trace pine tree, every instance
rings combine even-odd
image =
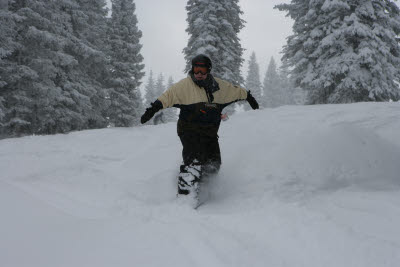
[[[5,133],[4,132],[4,121],[5,113],[4,98],[2,97],[0,97],[0,140]]]
[[[138,123],[143,108],[139,88],[141,84],[141,80],[144,75],[143,69],[144,65],[142,64],[143,58],[140,52],[142,46],[139,42],[142,35],[141,31],[137,27],[138,22],[135,13],[136,6],[133,0],[112,0],[112,12],[110,32],[109,34],[111,51],[110,56],[112,72],[109,82],[109,93],[110,101],[109,114],[110,122],[116,126],[130,126]]]
[[[72,18],[74,31],[78,38],[86,42],[91,45],[95,48],[102,52],[108,48],[105,36],[107,35],[108,24],[107,26],[108,18],[107,20],[108,11],[107,4],[106,0],[76,0],[79,6],[79,10],[74,10]]]
[[[142,74],[137,70],[144,67],[140,64],[132,63],[132,57],[121,56],[137,67],[132,72],[127,64],[117,62],[117,67],[111,65],[110,59],[120,56],[109,52],[112,42],[108,42],[108,36],[115,42],[115,31],[106,31],[116,24],[108,24],[106,4],[105,0],[61,0],[57,1],[47,0],[15,0],[8,2],[8,9],[2,9],[0,15],[2,36],[0,38],[1,45],[0,54],[0,106],[1,110],[0,119],[4,135],[33,134],[49,134],[91,128],[105,127],[108,123],[106,116],[117,114],[120,125],[131,125],[133,121],[137,121],[141,103],[137,88]],[[140,32],[135,32],[135,18],[128,22],[130,33],[129,53],[141,62],[141,56],[136,56]],[[115,87],[115,83],[123,83],[129,90],[119,99],[120,95]],[[119,66],[126,73],[120,77]],[[113,110],[112,104],[118,108]],[[125,10],[131,10],[133,15],[134,8]],[[132,76],[135,82],[130,82]],[[123,115],[118,117],[118,112]],[[121,104],[125,100],[125,106]]]
[[[0,10],[8,10],[8,1],[0,1]]]
[[[290,105],[295,103],[294,96],[293,85],[292,87],[290,78],[289,74],[288,69],[281,65],[278,71],[279,82],[279,86],[281,93],[281,105]]]
[[[174,84],[174,80],[173,80],[172,76],[169,76],[167,83],[166,89],[167,88],[168,89],[169,88]]]
[[[261,94],[262,88],[260,80],[259,66],[256,59],[256,55],[254,51],[251,56],[249,61],[248,72],[245,84],[245,89],[250,90],[252,94],[257,100],[261,101]],[[248,103],[244,104],[245,110],[249,110],[252,108],[247,104]]]
[[[16,42],[17,32],[16,25],[17,17],[12,12],[8,10],[8,3],[6,2],[1,6],[0,13],[0,79],[0,137],[6,133],[5,119],[6,117],[6,109],[4,96],[8,95],[10,90],[8,84],[14,82],[15,63],[14,63],[8,59],[18,48],[18,43]]]
[[[226,80],[237,85],[243,85],[243,80],[240,71],[243,61],[242,57],[243,51],[238,34],[244,26],[244,22],[239,16],[243,14],[237,0],[189,0],[186,7],[188,14],[187,20],[188,24],[186,31],[189,35],[189,40],[186,48],[183,50],[187,64],[186,71],[191,70],[191,59],[199,54],[204,54],[210,57],[213,63],[213,68],[212,72],[215,76]]]
[[[275,61],[273,57],[271,57],[263,82],[263,99],[262,103],[264,107],[272,108],[281,105],[282,100],[281,97],[280,87],[279,80],[279,75],[277,71],[277,66]]]
[[[4,87],[8,83],[7,81],[10,77],[13,71],[9,69],[11,62],[6,59],[16,51],[18,47],[17,36],[18,34],[16,26],[18,18],[15,14],[8,10],[8,6],[7,3],[3,3],[2,9],[0,9],[0,70],[0,88]]]
[[[2,87],[1,96],[4,100],[3,128],[9,135],[30,134],[47,134],[92,128],[106,127],[106,121],[102,112],[105,107],[105,100],[104,90],[109,69],[104,51],[108,50],[106,45],[107,33],[107,13],[104,0],[61,0],[57,1],[45,0],[16,0],[8,2],[9,11],[16,22],[14,27],[7,27],[19,33],[10,38],[17,43],[16,48],[2,58],[0,65],[0,76],[7,78],[0,82]]]
[[[39,81],[37,73],[25,57],[24,52],[30,50],[25,47],[26,43],[24,39],[29,31],[33,37],[35,32],[39,32],[34,28],[35,22],[26,23],[34,13],[32,9],[27,4],[20,1],[9,2],[8,10],[1,10],[1,54],[0,79],[1,95],[4,104],[3,109],[3,133],[9,136],[33,132],[32,119],[36,114],[33,113],[33,106],[32,95],[36,88],[32,83],[35,80]],[[24,12],[18,12],[22,7]]]
[[[145,87],[145,106],[148,107],[149,107],[152,102],[156,101],[156,100],[159,96],[157,93],[154,79],[153,75],[153,71],[151,70],[149,75],[148,80]]]
[[[283,60],[287,62],[293,69],[291,73],[295,81],[295,85],[307,90],[307,102],[311,104],[324,103],[344,103],[364,101],[383,101],[400,99],[400,90],[398,85],[400,81],[400,48],[396,38],[400,33],[400,11],[396,4],[389,0],[344,0],[336,1],[314,0],[292,0],[290,4],[282,4],[277,6],[278,10],[285,11],[295,21],[293,28],[294,34],[290,36],[284,50]]]
[[[166,89],[164,83],[164,77],[162,73],[160,73],[157,79],[155,86],[155,94],[157,97],[161,95]]]
[[[75,68],[75,72],[70,79],[81,82],[89,93],[90,101],[92,108],[90,114],[86,114],[89,121],[88,128],[101,128],[107,126],[109,122],[106,117],[108,116],[106,111],[109,111],[109,104],[107,100],[108,95],[107,91],[111,67],[108,54],[111,49],[108,40],[109,31],[108,30],[108,11],[105,0],[76,0],[80,9],[71,10],[71,18],[73,33],[76,38],[90,48],[90,52],[83,57],[79,55],[80,51],[75,56],[79,61],[79,65]]]
[[[160,73],[157,79],[155,86],[155,93],[156,97],[160,96],[165,90],[164,79],[164,77],[162,73]],[[165,123],[166,122],[165,113],[166,110],[160,110],[154,117],[153,122],[156,126],[158,124]]]
[[[304,90],[299,87],[295,86],[291,75],[288,67],[286,64],[282,64],[279,69],[279,76],[281,89],[283,93],[283,100],[282,104],[293,105],[303,105],[305,102],[305,94]]]
[[[5,127],[8,135],[32,134],[48,134],[83,129],[88,125],[85,114],[91,112],[91,106],[86,88],[76,81],[70,78],[70,74],[78,64],[77,58],[72,55],[71,51],[80,51],[80,55],[85,56],[89,50],[72,35],[71,18],[71,11],[80,8],[75,2],[67,0],[54,1],[46,0],[38,0],[32,1],[16,0],[10,2],[9,11],[19,20],[15,27],[18,34],[14,39],[18,44],[17,49],[1,60],[7,61],[8,69],[12,73],[2,91],[2,95],[5,100]]]

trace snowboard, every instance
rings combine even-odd
[[[208,193],[206,188],[202,184],[198,184],[195,189],[188,194],[187,195],[181,194],[177,194],[177,196],[178,202],[182,204],[190,207],[194,209],[197,209],[208,201]]]
[[[202,205],[207,201],[208,197],[208,187],[207,185],[208,177],[202,175],[201,166],[191,166],[185,168],[178,176],[178,192],[177,196],[179,200],[179,202],[184,203],[194,209],[196,209]]]

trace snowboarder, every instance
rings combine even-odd
[[[210,73],[212,69],[212,62],[207,56],[200,54],[192,59],[192,67],[187,78],[184,79],[173,85],[166,91],[154,102],[151,105],[141,117],[141,123],[143,124],[150,120],[154,115],[158,111],[165,108],[174,107],[180,108],[180,112],[177,129],[178,135],[183,146],[182,157],[183,155],[183,163],[180,167],[180,173],[178,177],[178,195],[184,195],[198,193],[198,185],[203,175],[208,175],[218,173],[221,163],[221,155],[218,140],[218,132],[221,120],[221,113],[224,108],[229,105],[240,100],[247,100],[250,105],[253,109],[258,109],[259,105],[253,96],[243,88],[234,85],[224,80],[215,77]]]

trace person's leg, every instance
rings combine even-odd
[[[185,165],[189,165],[194,161],[196,160],[200,162],[201,161],[202,147],[201,147],[199,135],[195,133],[187,132],[189,133],[184,133],[179,136],[183,147],[182,152],[182,156],[184,164]]]
[[[180,173],[178,177],[178,194],[182,194],[187,195],[192,191],[196,189],[197,184],[201,177],[202,172],[201,169],[201,146],[199,136],[198,134],[188,132],[180,135],[180,139],[183,147],[182,151],[183,163],[180,167]]]
[[[203,166],[204,173],[210,175],[218,173],[219,170],[222,162],[220,148],[218,140],[218,136],[214,136],[216,137],[207,137],[204,142],[203,149],[204,147],[203,158],[204,156],[203,163],[204,168]]]

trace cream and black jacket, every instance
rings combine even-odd
[[[240,100],[245,100],[247,97],[247,91],[243,88],[235,86],[228,82],[218,78],[215,79],[219,86],[218,90],[213,92],[211,97],[207,94],[205,89],[195,84],[190,76],[187,77],[172,86],[157,99],[162,103],[163,108],[176,107],[181,109],[178,124],[178,134],[180,135],[187,131],[192,131],[211,136],[216,136],[218,131],[221,120],[221,113],[223,109],[230,104]]]

